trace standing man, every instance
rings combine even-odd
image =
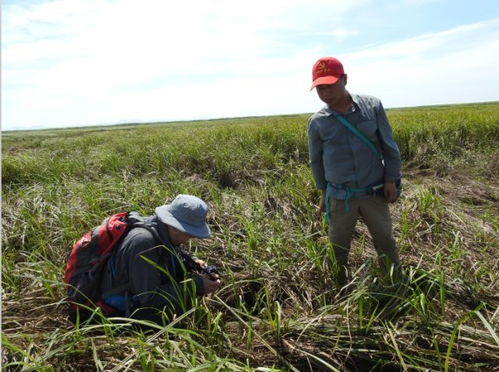
[[[393,138],[391,129],[380,99],[371,96],[351,94],[346,90],[347,76],[340,61],[332,57],[322,57],[313,66],[313,83],[311,89],[316,88],[319,98],[327,105],[309,118],[308,134],[310,165],[317,188],[321,190],[320,212],[326,211],[329,238],[332,243],[338,267],[336,275],[337,282],[341,288],[347,283],[347,272],[348,256],[356,222],[360,216],[368,228],[373,239],[380,266],[384,273],[389,273],[393,269],[396,274],[400,269],[399,257],[393,236],[389,205],[398,199],[397,185],[401,179],[400,171],[401,161],[399,149]]]

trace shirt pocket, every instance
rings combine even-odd
[[[368,120],[366,121],[361,122],[357,125],[357,129],[369,139],[374,142],[379,142],[378,138],[377,133],[378,128],[376,120]]]
[[[345,141],[345,134],[342,130],[341,125],[337,125],[336,123],[332,122],[323,122],[319,127],[319,135],[323,143],[341,143]]]

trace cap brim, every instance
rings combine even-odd
[[[211,233],[209,228],[206,223],[200,226],[195,226],[184,223],[176,219],[167,209],[163,206],[155,209],[156,214],[160,220],[164,223],[192,236],[203,239],[210,237]]]
[[[329,76],[323,76],[325,77],[321,77],[314,80],[310,90],[314,89],[316,86],[321,85],[326,85],[335,84],[340,78],[341,77]]]

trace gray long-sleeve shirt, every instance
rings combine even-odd
[[[401,161],[399,149],[393,138],[392,132],[385,112],[380,100],[372,96],[351,94],[353,104],[349,112],[340,114],[373,142],[378,150],[383,154],[384,164],[372,150],[334,117],[335,111],[326,106],[310,117],[308,128],[309,155],[311,168],[317,189],[326,189],[327,183],[334,184],[341,184],[353,188],[363,188],[387,181],[395,181],[400,179],[400,173]],[[345,190],[333,189],[332,197],[339,199],[345,199]]]
[[[145,223],[152,227],[157,231],[160,242],[158,242],[149,228],[135,227],[130,230],[108,261],[101,286],[101,294],[112,293],[111,295],[128,296],[130,303],[134,303],[136,307],[152,307],[160,309],[165,307],[171,311],[180,314],[190,307],[193,298],[203,294],[203,287],[201,277],[195,276],[191,280],[185,271],[178,257],[175,253],[178,248],[172,244],[168,236],[166,226],[155,215],[145,220]]]

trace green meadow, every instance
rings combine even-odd
[[[322,218],[317,214],[319,198],[308,165],[307,134],[308,114],[182,122],[140,124],[2,133],[2,367],[10,371],[455,371],[490,371],[499,366],[499,102],[393,109],[387,111],[403,158],[404,191],[400,200],[391,206],[396,237],[408,283],[392,286],[379,282],[374,249],[366,228],[358,223],[350,257],[352,281],[347,294],[339,293],[332,280],[335,263]],[[149,216],[157,206],[171,201],[179,193],[195,194],[210,206],[209,223],[213,233],[212,239],[192,242],[189,249],[222,271],[223,288],[213,296],[200,299],[192,310],[150,334],[123,331],[129,321],[103,319],[97,324],[72,327],[65,315],[63,272],[73,242],[109,215],[121,211],[136,211]]]

